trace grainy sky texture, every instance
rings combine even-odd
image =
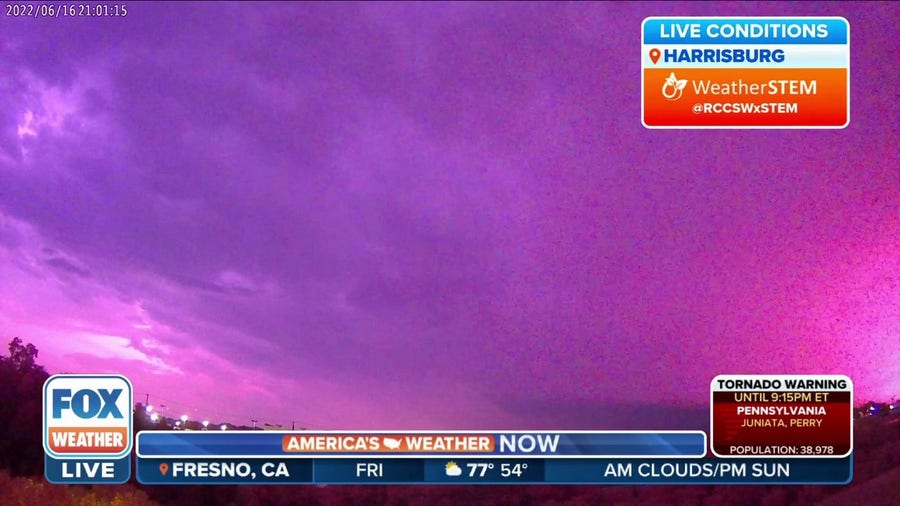
[[[758,4],[747,2],[445,4],[159,3],[129,2],[126,19],[0,19],[0,336],[34,342],[51,372],[120,372],[132,378],[138,398],[169,404],[171,414],[242,423],[251,419],[321,428],[602,428],[627,424],[619,410],[634,403],[705,404],[711,377],[721,373],[840,373],[852,375],[860,398],[882,398],[900,391],[900,178],[897,99],[900,9],[889,3]],[[851,23],[851,125],[839,131],[648,131],[640,123],[640,23],[648,15],[842,15]]]

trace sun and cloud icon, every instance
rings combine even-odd
[[[457,464],[457,463],[453,461],[449,461],[445,466],[445,471],[447,476],[451,476],[455,477],[457,476],[461,476],[462,470]]]

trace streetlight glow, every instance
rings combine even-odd
[[[188,419],[189,418],[188,415],[182,415],[181,417],[181,421],[184,422],[186,422]]]

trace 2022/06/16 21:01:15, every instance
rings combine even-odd
[[[6,17],[52,18],[75,17],[126,17],[129,11],[127,5],[122,3],[40,3],[10,2],[6,4],[4,11]]]

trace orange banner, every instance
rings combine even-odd
[[[765,68],[759,69],[737,68],[710,69],[706,68],[643,69],[643,119],[646,127],[762,127],[776,128],[793,127],[845,127],[849,122],[849,108],[848,69],[839,68],[811,68],[795,69]]]
[[[52,451],[60,454],[73,453],[103,453],[116,454],[126,450],[128,430],[124,428],[117,428],[101,427],[97,428],[89,427],[51,427],[48,433],[48,445]]]
[[[493,436],[486,435],[450,434],[418,434],[414,435],[394,434],[385,435],[333,434],[324,435],[312,434],[283,436],[282,448],[284,452],[301,453],[372,453],[385,452],[457,453],[480,452],[489,453],[494,450],[495,445]]]

